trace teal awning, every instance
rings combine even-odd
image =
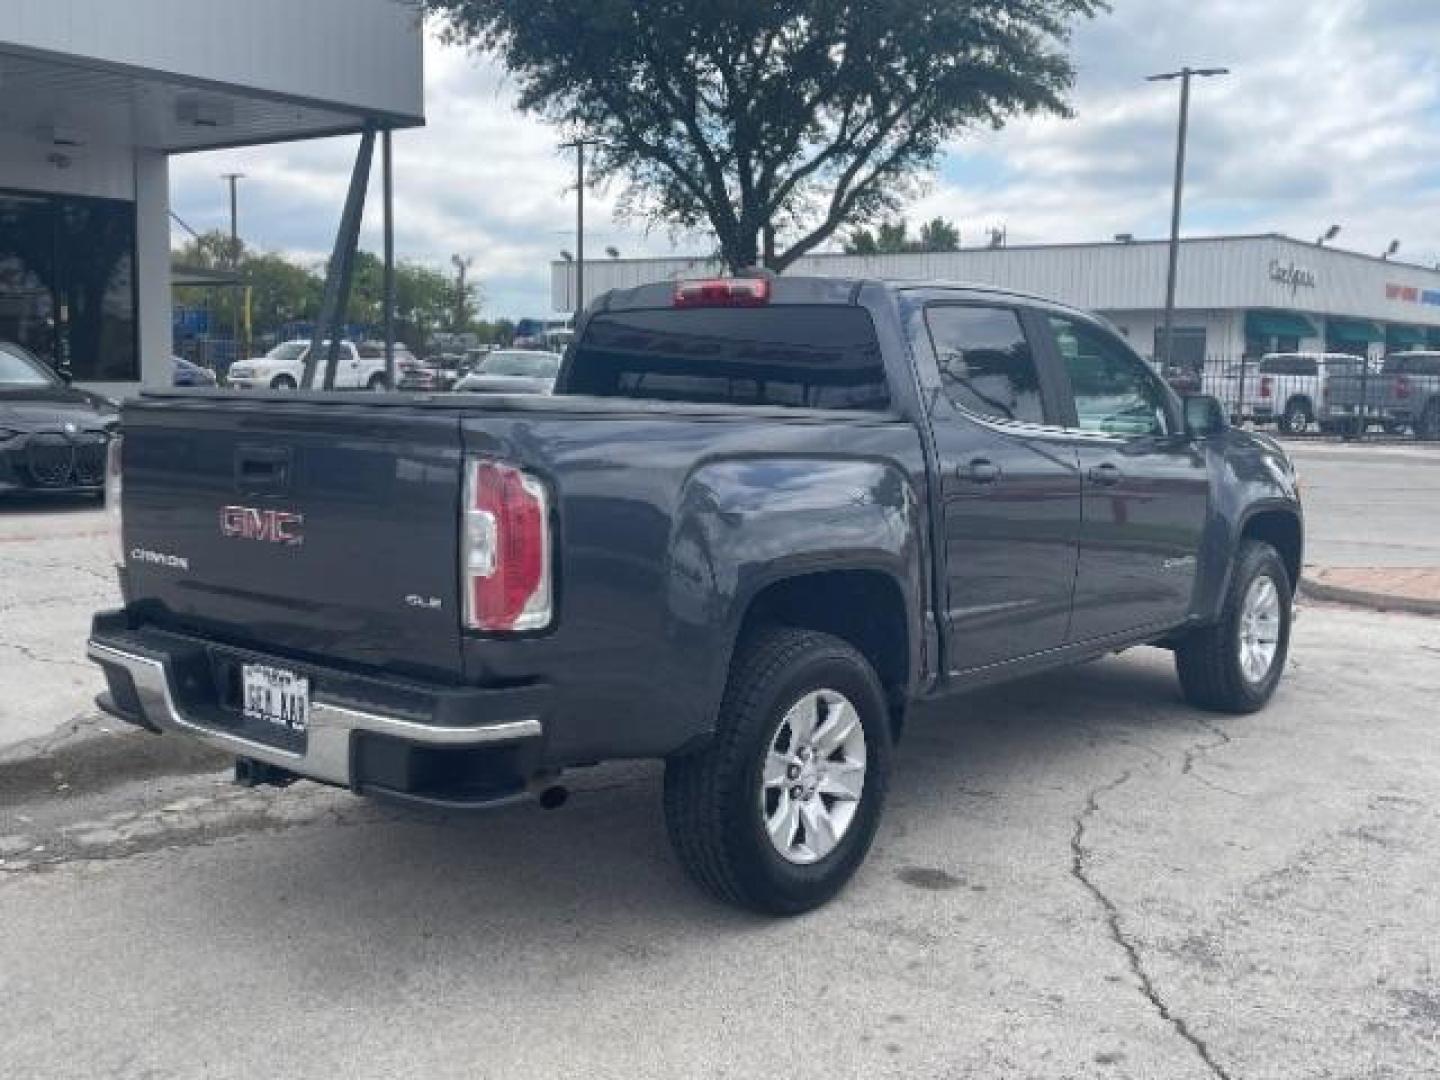
[[[1275,337],[1287,337],[1310,338],[1319,336],[1313,324],[1302,315],[1281,311],[1249,311],[1246,316],[1246,336],[1254,338]]]
[[[1389,325],[1386,331],[1386,340],[1387,346],[1393,349],[1402,348],[1411,348],[1423,346],[1427,343],[1427,335],[1423,329],[1411,326],[1399,325]]]
[[[1365,321],[1337,319],[1330,319],[1327,326],[1328,338],[1332,341],[1353,344],[1366,344],[1385,341],[1385,334],[1376,324]]]
[[[1440,348],[1440,327],[1432,327],[1427,332],[1427,346],[1430,348]]]

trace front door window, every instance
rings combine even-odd
[[[1078,426],[1083,430],[1122,436],[1163,436],[1173,432],[1167,396],[1153,372],[1115,339],[1106,336],[1096,328],[1067,318],[1053,316],[1050,320],[1058,348],[1073,387]]]

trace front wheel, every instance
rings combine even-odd
[[[1273,695],[1283,675],[1288,655],[1293,608],[1292,587],[1287,569],[1275,549],[1262,541],[1244,540],[1238,553],[1220,619],[1213,625],[1190,633],[1178,643],[1175,651],[1178,673],[1186,698],[1192,704],[1207,710],[1246,715],[1264,707]]]
[[[778,626],[755,633],[738,648],[713,738],[708,747],[667,761],[664,800],[668,833],[681,864],[703,889],[725,902],[773,915],[796,915],[825,904],[843,888],[865,858],[879,823],[888,784],[891,742],[886,700],[873,668],[856,649],[832,635]]]
[[[298,384],[292,377],[286,375],[282,375],[275,378],[270,385],[273,390],[280,391],[292,391],[296,389]]]

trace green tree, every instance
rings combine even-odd
[[[938,217],[923,225],[919,238],[912,240],[909,236],[907,223],[902,219],[881,222],[873,232],[865,228],[853,230],[845,242],[844,249],[848,255],[873,255],[946,252],[959,251],[961,238],[959,228],[944,218]]]
[[[520,105],[574,135],[596,140],[594,181],[624,180],[622,209],[676,228],[712,228],[725,263],[735,271],[760,262],[780,272],[848,226],[895,211],[952,140],[977,126],[999,127],[1017,114],[1065,114],[1074,72],[1066,51],[1072,24],[1106,8],[1106,0],[669,0],[665,4],[625,0],[408,0],[441,17],[451,40],[497,55],[520,85]]]

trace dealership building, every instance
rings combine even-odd
[[[422,31],[414,10],[390,0],[6,0],[0,26],[0,340],[16,341],[86,386],[124,393],[140,384],[167,385],[171,377],[171,305],[169,159],[176,154],[423,124]]]
[[[1273,351],[1330,351],[1372,356],[1426,346],[1440,348],[1440,271],[1270,234],[1183,240],[1178,265],[1175,328],[1175,361],[1195,368]],[[1108,243],[969,249],[951,253],[859,256],[821,254],[800,259],[788,274],[975,283],[1032,293],[1104,314],[1143,356],[1156,357],[1163,329],[1169,246],[1167,242],[1119,241]],[[586,261],[584,283],[587,301],[608,290],[717,273],[717,265],[703,258]],[[574,305],[576,273],[572,263],[558,262],[552,265],[552,303],[557,312]]]

